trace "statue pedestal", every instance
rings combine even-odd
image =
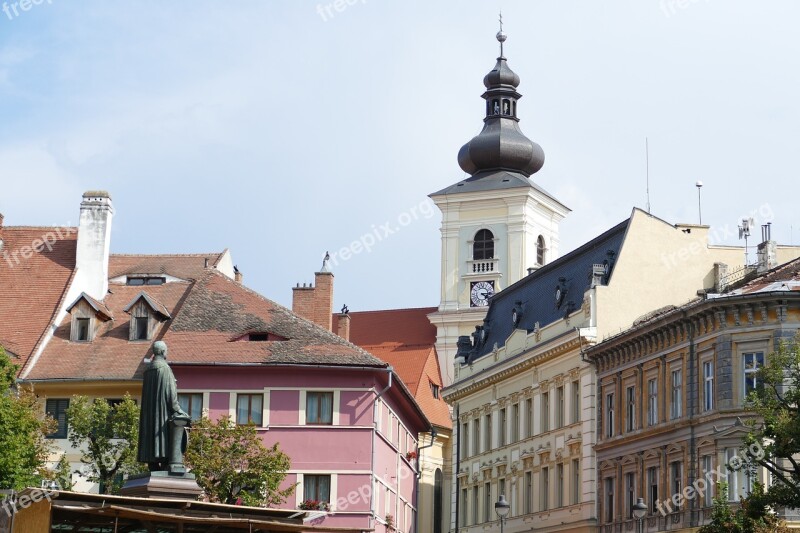
[[[121,495],[148,498],[163,498],[196,501],[202,493],[202,489],[198,485],[193,474],[175,475],[165,471],[155,471],[130,477],[121,489]]]

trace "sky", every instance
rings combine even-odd
[[[772,224],[773,237],[781,243],[800,242],[796,156],[800,130],[800,43],[796,31],[800,5],[796,0],[455,0],[260,0],[256,1],[38,0],[36,4],[5,0],[0,10],[0,209],[7,225],[75,225],[84,190],[109,190],[116,208],[112,237],[113,253],[205,253],[229,248],[249,287],[284,305],[291,305],[291,287],[312,281],[326,251],[335,254],[335,305],[352,311],[439,305],[441,215],[426,196],[466,177],[455,160],[459,147],[480,131],[484,111],[482,78],[493,68],[497,54],[498,13],[502,7],[508,64],[521,78],[519,111],[521,131],[544,148],[547,160],[533,180],[574,211],[561,224],[562,255],[628,217],[633,207],[647,208],[647,138],[651,213],[671,222],[699,222],[697,180],[701,180],[702,217],[716,243],[739,244],[737,226],[744,216]]]

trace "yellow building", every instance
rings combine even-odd
[[[694,531],[709,520],[717,482],[722,481],[729,485],[729,499],[733,504],[748,493],[754,481],[769,483],[764,471],[752,477],[728,467],[734,457],[738,457],[746,429],[742,422],[752,415],[744,408],[745,395],[757,384],[756,372],[782,341],[793,340],[800,327],[800,259],[758,275],[744,278],[720,293],[710,291],[684,306],[664,308],[645,317],[630,328],[587,350],[587,357],[597,365],[599,387],[596,401],[599,436],[597,444],[599,520],[603,531],[629,530],[633,527],[632,506],[642,497],[648,509],[642,531]]]

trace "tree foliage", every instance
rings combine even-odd
[[[38,486],[52,445],[45,437],[55,429],[55,421],[45,416],[35,395],[28,388],[14,388],[15,380],[19,367],[13,363],[1,346],[0,349],[0,489],[10,489],[19,490],[28,486]]]
[[[85,466],[80,472],[91,482],[99,483],[105,494],[117,494],[121,488],[123,476],[139,473],[144,467],[137,462],[138,433],[139,427],[139,407],[130,396],[126,395],[121,402],[113,406],[104,398],[90,399],[84,396],[74,396],[67,411],[69,423],[69,440],[73,447],[82,450],[81,461]]]
[[[714,500],[711,522],[700,528],[699,533],[790,533],[786,524],[771,513],[766,497],[763,485],[756,483],[751,493],[740,501],[738,506],[734,507],[728,500],[728,491],[726,483],[719,483],[717,492],[717,496]]]
[[[265,447],[253,425],[238,425],[227,415],[214,422],[205,417],[193,424],[185,457],[186,464],[196,476],[198,483],[210,501],[231,504],[239,502],[253,506],[273,506],[283,503],[294,491],[294,486],[280,491],[280,487],[290,467],[290,458],[280,450],[277,443],[271,447]]]
[[[748,397],[748,405],[759,417],[749,422],[750,430],[745,440],[745,448],[750,451],[746,455],[751,468],[759,466],[769,471],[773,481],[764,497],[766,502],[773,507],[800,508],[800,413],[798,409],[800,400],[800,338],[790,343],[782,343],[778,351],[769,355],[764,366],[758,373],[759,385]]]

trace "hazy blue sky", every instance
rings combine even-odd
[[[112,249],[119,253],[205,252],[230,248],[250,287],[286,305],[294,283],[311,281],[326,249],[333,252],[388,223],[400,230],[336,266],[336,306],[346,303],[354,310],[439,304],[439,211],[426,218],[426,195],[464,178],[456,162],[457,149],[482,128],[482,77],[493,67],[497,53],[497,1],[359,0],[337,12],[332,1],[87,1],[47,0],[24,11],[14,1],[0,15],[0,209],[9,225],[75,224],[83,190],[109,189],[116,205]],[[797,159],[800,132],[799,3],[795,0],[503,0],[508,63],[522,78],[519,113],[523,131],[545,149],[547,163],[533,179],[574,210],[561,227],[562,254],[627,217],[633,206],[645,206],[645,136],[649,138],[652,213],[672,222],[697,222],[696,180],[703,180],[703,218],[732,244],[740,217],[755,210],[757,219],[771,218],[777,240],[799,242]]]

